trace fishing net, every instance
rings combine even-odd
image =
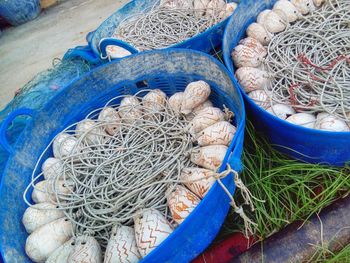
[[[9,113],[20,108],[30,108],[28,109],[38,110],[44,106],[51,98],[74,80],[91,70],[92,66],[84,60],[76,59],[70,59],[64,60],[54,59],[53,64],[51,68],[38,74],[22,88],[17,91],[13,99],[0,113],[0,123],[2,123]],[[11,125],[7,131],[7,138],[10,143],[14,143],[25,126],[26,117],[18,117]],[[0,171],[4,170],[8,155],[6,151],[0,146]]]

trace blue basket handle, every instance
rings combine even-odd
[[[91,43],[93,36],[95,32],[96,31],[93,31],[89,32],[86,36],[86,41],[89,43]]]
[[[106,50],[107,46],[111,45],[121,47],[125,49],[131,53],[131,54],[135,54],[138,53],[138,50],[132,46],[125,42],[114,38],[102,38],[99,44],[99,48],[101,53],[101,57],[102,59],[106,59],[108,58]]]
[[[74,48],[68,50],[65,54],[63,58],[64,61],[66,59],[81,58],[85,60],[91,64],[101,64],[102,62],[99,57],[96,56],[91,48],[87,45],[88,46],[78,46]]]
[[[243,164],[240,158],[237,157],[235,153],[239,151],[240,150],[235,149],[233,153],[232,153],[228,163],[231,167],[233,169],[239,173],[243,171]]]
[[[238,172],[241,172],[243,169],[243,165],[240,157],[243,150],[244,136],[245,129],[244,128],[245,124],[238,129],[238,130],[235,135],[236,141],[234,141],[234,149],[228,161],[228,162],[232,168]]]
[[[15,119],[19,116],[28,116],[33,117],[34,113],[35,112],[31,109],[25,108],[20,108],[22,109],[18,109],[10,113],[5,120],[1,123],[0,130],[0,144],[9,154],[13,154],[14,153],[14,149],[13,148],[10,144],[7,139],[6,134],[8,128]]]

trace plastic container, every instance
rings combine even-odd
[[[341,166],[350,161],[350,132],[330,132],[311,129],[306,128],[289,123],[272,115],[254,103],[245,93],[238,82],[234,77],[234,85],[242,91],[248,114],[256,129],[268,139],[277,149],[286,154],[297,159],[312,163],[323,163],[332,165]],[[236,10],[235,15],[230,18],[225,30],[223,42],[223,55],[225,64],[229,71],[234,73],[235,69],[231,57],[231,52],[241,39],[246,37],[246,30],[251,23],[255,22],[257,17],[260,12],[266,9],[271,9],[276,1],[272,0],[257,1],[253,0],[242,1]]]
[[[231,75],[218,61],[204,53],[182,49],[167,49],[169,50],[145,52],[98,67],[61,91],[44,108],[36,112],[24,110],[20,110],[11,114],[1,127],[0,131],[4,132],[13,119],[20,115],[28,115],[32,116],[21,136],[14,145],[9,145],[5,138],[1,136],[1,143],[11,155],[5,169],[0,186],[0,213],[2,217],[0,224],[0,242],[1,254],[5,262],[12,262],[12,258],[19,262],[30,262],[24,251],[24,246],[27,235],[21,221],[22,216],[26,206],[22,198],[23,191],[30,181],[33,168],[39,157],[53,137],[68,125],[82,119],[91,111],[104,105],[110,98],[123,94],[134,94],[141,89],[148,88],[158,88],[170,95],[179,90],[183,90],[189,82],[197,80],[205,80],[211,85],[212,89],[211,99],[215,105],[220,107],[224,104],[235,113],[235,122],[238,127],[236,135],[228,150],[223,166],[224,168],[228,162],[235,171],[241,171],[241,158],[245,121],[245,113],[242,96],[233,85]],[[219,184],[215,184],[202,201],[185,221],[156,249],[145,258],[142,262],[189,262],[202,252],[216,236],[228,212],[230,200]],[[235,188],[232,174],[222,180],[232,194]]]
[[[1,16],[6,19],[7,22],[14,26],[16,26],[27,22],[36,18],[40,13],[41,9],[39,0],[0,0],[0,16]]]
[[[106,39],[109,41],[114,41],[111,37],[119,23],[129,16],[135,15],[155,5],[160,0],[132,0],[114,13],[107,19],[94,31],[89,33],[86,38],[89,44],[89,48],[84,50],[86,54],[85,58],[91,58],[90,63],[96,63],[100,60],[108,61],[105,56],[105,51],[100,49],[100,45],[101,41]],[[168,47],[171,48],[184,48],[191,49],[208,53],[212,52],[216,48],[221,48],[221,43],[225,26],[228,20],[228,18],[223,21],[201,33],[181,43]],[[118,45],[119,47],[121,41],[117,41],[112,45]],[[240,2],[236,0],[229,0],[226,2]],[[85,56],[79,49],[80,56]],[[94,61],[92,55],[96,56]],[[138,52],[135,49],[132,53]],[[74,55],[74,50],[72,50]]]

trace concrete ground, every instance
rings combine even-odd
[[[38,18],[23,25],[16,27],[11,27],[5,30],[0,38],[0,110],[12,99],[16,90],[23,86],[38,73],[50,67],[53,59],[57,57],[61,58],[68,48],[86,44],[85,36],[89,32],[95,29],[112,13],[127,2],[129,0],[59,0],[58,4],[42,11]]]

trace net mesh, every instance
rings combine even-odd
[[[78,59],[68,59],[62,60],[58,59],[54,59],[51,68],[38,74],[30,81],[16,92],[14,99],[0,112],[0,124],[5,120],[9,113],[20,108],[28,108],[34,110],[39,110],[57,93],[68,85],[74,80],[91,70],[93,66],[84,60]],[[13,121],[6,134],[7,140],[12,144],[15,142],[25,125],[26,121],[26,117],[19,117]],[[4,171],[8,156],[7,152],[0,145],[0,171]]]

